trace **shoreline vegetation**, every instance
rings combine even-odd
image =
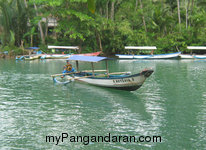
[[[52,53],[47,49],[47,45],[68,46],[79,46],[81,53],[86,53],[102,51],[104,56],[114,56],[114,54],[128,54],[128,51],[124,49],[124,46],[155,46],[158,48],[153,52],[156,54],[170,53],[180,51],[184,53],[189,53],[186,46],[206,46],[206,18],[206,2],[203,0],[187,0],[183,1],[175,0],[163,0],[159,1],[155,0],[130,0],[126,1],[122,0],[105,0],[101,1],[87,0],[55,0],[37,0],[33,1],[19,0],[0,0],[0,58],[12,58],[18,55],[26,55],[30,53],[24,48],[36,46],[45,53]],[[138,52],[148,54],[150,51],[140,51]],[[204,53],[203,50],[197,53]]]

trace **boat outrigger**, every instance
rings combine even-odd
[[[74,55],[69,58],[66,60],[71,60],[76,61],[76,66],[77,72],[72,73],[68,73],[67,79],[69,79],[64,83],[68,83],[68,80],[76,80],[84,82],[90,84],[103,87],[113,88],[123,90],[132,91],[136,90],[141,87],[146,79],[147,78],[153,73],[153,69],[146,69],[139,73],[131,75],[131,72],[119,72],[109,73],[108,66],[107,57],[89,56],[84,56]],[[79,71],[79,61],[87,62],[91,62],[92,68],[92,70]],[[94,70],[94,62],[98,62],[103,60],[106,60],[106,70]],[[57,75],[52,75],[54,83],[55,82],[60,82],[55,78],[64,74],[55,74]],[[97,73],[95,72],[106,72],[104,73]]]

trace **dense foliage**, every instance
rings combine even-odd
[[[124,46],[157,46],[158,50],[156,53],[162,53],[180,50],[181,51],[185,51],[187,45],[206,45],[206,2],[203,0],[146,0],[104,0],[94,2],[94,0],[21,0],[0,0],[0,45],[3,50],[15,49],[18,47],[39,46],[46,49],[46,45],[70,45],[79,46],[83,52],[90,52],[102,50],[105,54],[122,53],[127,53],[124,50]],[[57,21],[57,25],[52,29],[48,27],[48,18],[55,18]],[[14,51],[19,51],[19,48],[18,49]]]

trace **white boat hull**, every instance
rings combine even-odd
[[[193,59],[194,58],[193,55],[185,54],[181,54],[180,57],[182,59]]]
[[[166,59],[177,58],[181,53],[182,52],[179,52],[175,53],[166,54],[152,55],[124,55],[116,54],[115,56],[119,57],[121,59]]]
[[[206,55],[195,55],[194,58],[197,59],[206,59]]]
[[[51,54],[49,58],[54,59],[65,59],[70,57],[72,55],[68,54],[53,54],[52,56]]]
[[[116,54],[115,56],[119,57],[121,59],[133,59],[135,57],[132,55],[124,55]]]
[[[98,86],[106,87],[110,88],[114,88],[122,90],[132,91],[136,90],[142,86],[147,77],[149,77],[153,72],[153,70],[145,70],[138,74],[125,76],[119,77],[121,76],[114,77],[116,76],[111,76],[107,78],[108,77],[84,77],[78,75],[80,74],[73,75],[75,76],[75,80],[81,81],[90,84]]]
[[[180,52],[176,52],[178,53],[163,54],[156,55],[152,55],[152,56],[148,58],[150,59],[166,59],[175,58],[180,57],[178,56],[182,53]]]
[[[206,55],[196,55],[192,54],[194,55],[185,54],[181,54],[180,57],[183,59],[206,59]]]
[[[91,53],[77,54],[46,54],[41,56],[41,59],[66,59],[73,55],[88,56],[97,56],[102,52],[93,52],[95,53]]]

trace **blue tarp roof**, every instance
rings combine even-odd
[[[72,55],[71,57],[66,60],[72,60],[83,61],[92,62],[96,62],[108,59],[107,57],[92,56],[86,56],[76,55]]]

